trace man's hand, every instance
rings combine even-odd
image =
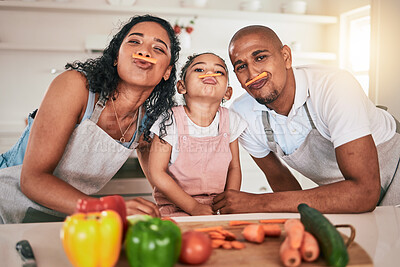
[[[149,215],[153,217],[159,217],[161,216],[160,212],[155,203],[151,202],[140,197],[136,197],[138,198],[130,199],[126,201],[127,215],[141,214],[145,214]]]
[[[257,200],[258,195],[239,191],[230,189],[216,196],[213,201],[213,207],[214,212],[220,211],[220,214],[239,213],[260,212],[259,204],[265,205],[261,199]]]

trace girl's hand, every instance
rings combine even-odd
[[[160,212],[155,203],[152,202],[139,197],[125,201],[127,210],[127,215],[141,214],[145,214],[149,215],[153,217],[159,217],[161,216]]]
[[[190,214],[193,216],[200,215],[212,215],[214,214],[212,209],[210,205],[207,205],[198,203],[191,212]]]

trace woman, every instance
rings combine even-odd
[[[176,67],[180,47],[171,25],[161,18],[146,15],[133,17],[113,38],[101,57],[66,65],[67,71],[58,76],[51,84],[36,114],[30,114],[29,124],[20,141],[11,150],[0,157],[0,164],[7,167],[0,170],[0,222],[7,223],[28,222],[34,220],[31,215],[55,216],[61,220],[67,214],[73,213],[78,199],[85,198],[101,189],[114,175],[138,145],[140,139],[150,141],[150,127],[157,118],[173,105],[173,101]],[[126,201],[128,214],[142,213],[156,216],[160,215],[154,203],[139,198]],[[165,129],[166,116],[160,126]],[[24,144],[29,135],[29,141],[25,150]],[[152,64],[147,58],[155,59]]]

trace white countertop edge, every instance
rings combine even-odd
[[[287,218],[299,218],[299,213],[284,213],[286,214],[280,213],[242,213],[240,214],[234,214],[218,215],[196,216],[194,216],[170,217],[173,219],[177,222],[192,222],[215,221],[221,221],[242,220],[257,220],[264,219]]]

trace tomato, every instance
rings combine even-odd
[[[184,29],[186,29],[186,32],[190,34],[193,30],[193,27],[188,26]]]
[[[202,232],[191,231],[187,231],[182,234],[182,241],[181,252],[180,256],[179,261],[186,264],[200,264],[206,262],[210,256],[212,252],[211,239],[208,235]]]
[[[181,31],[181,27],[177,25],[175,25],[173,29],[174,29],[175,34],[179,34]]]

